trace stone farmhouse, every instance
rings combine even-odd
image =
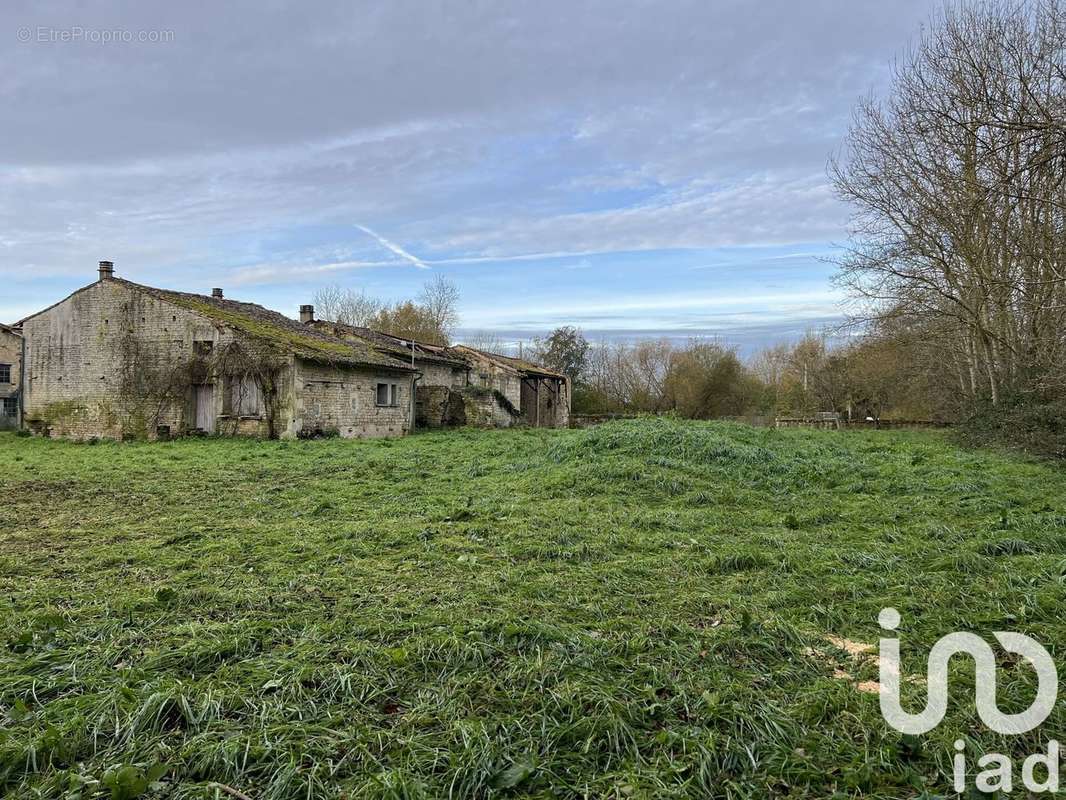
[[[412,368],[363,344],[335,339],[258,305],[227,300],[217,288],[210,297],[158,289],[115,278],[111,262],[99,262],[99,280],[20,323],[24,344],[23,424],[36,433],[74,438],[158,438],[195,432],[293,438],[331,433],[346,437],[395,436],[412,430]]]
[[[143,286],[115,276],[112,262],[101,261],[97,281],[11,327],[0,327],[0,396],[11,427],[23,427],[41,435],[74,438],[160,438],[197,433],[282,438],[399,436],[419,427],[434,428],[460,425],[565,427],[569,421],[570,387],[566,377],[532,363],[461,346],[447,347],[400,339],[377,331],[315,320],[313,306],[302,306],[300,322],[255,304],[225,299],[221,288],[203,296]]]
[[[22,338],[16,329],[0,324],[0,430],[20,427],[21,408],[20,397],[22,352]]]
[[[320,332],[349,341],[361,341],[387,355],[410,364],[416,371],[416,422],[418,427],[435,428],[468,425],[487,427],[507,427],[517,424],[539,427],[565,427],[569,424],[570,386],[566,376],[525,360],[490,353],[461,345],[449,347],[399,338],[367,328],[314,320],[313,306],[301,306],[301,319]]]

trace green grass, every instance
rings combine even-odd
[[[876,678],[876,667],[853,662],[826,642],[826,633],[876,643],[880,607],[899,607],[906,670],[920,671],[932,641],[953,630],[1020,630],[1048,645],[1062,669],[1066,583],[1066,476],[1060,468],[998,453],[961,451],[937,433],[777,431],[724,425],[639,419],[582,431],[457,431],[390,441],[258,442],[220,439],[92,446],[0,435],[0,787],[14,797],[221,797],[218,781],[259,800],[350,797],[907,797],[949,793],[951,742],[962,735],[986,751],[1025,755],[1065,729],[1062,705],[1041,729],[1022,738],[988,735],[974,712],[972,665],[956,660],[949,717],[936,731],[914,740],[886,728],[873,696],[832,675],[835,664],[860,679]],[[1034,682],[1026,666],[1005,661],[998,680],[1003,710],[1027,707]],[[924,700],[923,687],[907,684],[911,707]]]

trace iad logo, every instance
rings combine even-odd
[[[1004,650],[1024,657],[1035,669],[1038,681],[1036,697],[1027,710],[1014,714],[1003,714],[996,702],[996,661],[992,647],[974,633],[954,632],[943,637],[934,644],[927,660],[927,698],[924,710],[915,714],[904,711],[900,701],[901,668],[899,638],[880,638],[880,708],[885,721],[899,732],[916,735],[928,732],[944,719],[948,700],[948,663],[952,656],[961,653],[971,655],[975,664],[975,700],[977,712],[985,725],[993,731],[1005,735],[1021,734],[1032,730],[1044,722],[1054,708],[1057,699],[1058,679],[1055,663],[1044,647],[1032,638],[1014,632],[994,632],[994,636]],[[1032,792],[1058,791],[1059,748],[1058,741],[1050,740],[1047,754],[1036,753],[1025,760],[1022,771],[1023,784]],[[989,752],[977,761],[979,767],[991,767],[976,775],[975,786],[980,792],[1012,791],[1012,764],[1009,756]],[[964,741],[955,742],[954,781],[956,792],[965,790],[965,770]],[[900,615],[895,608],[883,608],[877,618],[881,627],[890,632],[900,625]],[[1037,781],[1034,770],[1041,765],[1047,770],[1047,780]]]
[[[996,702],[996,671],[995,656],[991,646],[974,633],[956,632],[944,636],[935,643],[929,655],[927,668],[928,692],[925,709],[916,715],[905,712],[900,705],[900,644],[897,638],[880,638],[880,707],[885,720],[898,731],[909,734],[921,734],[929,731],[941,722],[946,712],[948,699],[948,663],[953,654],[968,653],[975,661],[976,705],[979,716],[988,728],[1003,735],[1014,735],[1028,732],[1044,722],[1053,709],[1057,698],[1057,670],[1054,662],[1043,646],[1028,636],[1011,632],[994,632],[995,637],[1004,650],[1023,656],[1034,666],[1038,679],[1037,697],[1026,711],[1015,714],[1001,714]],[[886,630],[895,630],[900,622],[900,615],[895,608],[884,608],[879,615],[879,625]]]

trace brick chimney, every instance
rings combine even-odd
[[[114,276],[114,266],[112,261],[102,261],[104,260],[98,262],[99,280],[105,280]]]
[[[314,321],[314,309],[313,305],[300,305],[300,322],[304,324],[310,323]]]
[[[223,288],[213,288],[211,294],[212,297],[222,299],[223,297]]]

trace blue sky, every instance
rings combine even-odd
[[[392,300],[411,297],[432,274],[446,274],[461,287],[463,331],[494,331],[506,339],[525,338],[564,324],[580,325],[591,337],[712,336],[747,351],[835,323],[845,311],[827,260],[847,235],[848,210],[833,198],[824,167],[846,133],[850,110],[860,95],[885,91],[891,62],[934,8],[930,2],[679,2],[666,3],[408,4],[234,4],[212,11],[111,2],[84,5],[75,15],[59,2],[5,7],[0,13],[0,95],[5,123],[0,129],[0,320],[12,321],[93,280],[97,259],[113,259],[118,275],[146,283],[202,293],[221,285],[230,297],[256,301],[290,314],[324,284],[339,284]],[[50,31],[129,30],[134,42],[53,41]],[[169,31],[169,41],[137,42],[140,31]]]

